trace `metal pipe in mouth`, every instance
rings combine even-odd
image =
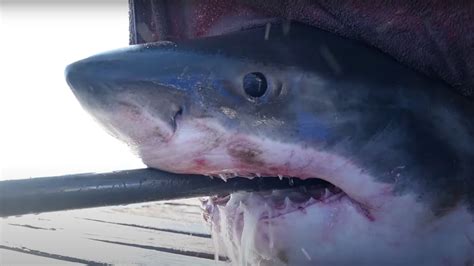
[[[282,180],[276,177],[258,177],[251,179],[240,177],[232,178],[226,181],[216,178],[212,179],[207,176],[176,174],[149,168],[126,170],[107,173],[92,173],[14,180],[0,181],[0,217],[55,211],[136,203],[152,201],[168,200],[231,193],[237,191],[257,191],[294,188],[319,183],[318,179],[302,180],[294,178],[290,179],[286,178]]]

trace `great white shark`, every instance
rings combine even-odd
[[[187,40],[136,45],[90,57],[69,65],[66,70],[67,82],[84,108],[114,136],[123,141],[150,167],[178,173],[198,174],[228,178],[235,176],[272,176],[322,179],[321,186],[287,190],[212,196],[203,202],[206,219],[211,225],[217,245],[236,265],[473,265],[474,261],[474,103],[455,93],[444,83],[428,78],[371,47],[312,27],[293,23],[289,29],[277,23],[269,27],[259,27],[218,36]]]

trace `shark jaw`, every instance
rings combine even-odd
[[[312,178],[321,178],[321,186],[288,190],[253,193],[241,192],[228,195],[215,195],[202,200],[203,216],[210,226],[216,245],[216,253],[225,252],[234,265],[346,265],[350,263],[369,265],[391,264],[396,265],[400,263],[437,265],[444,258],[456,262],[457,251],[449,246],[453,243],[465,244],[470,229],[463,231],[463,224],[472,221],[467,210],[460,208],[439,219],[412,194],[396,195],[391,184],[377,183],[371,175],[348,160],[337,155],[263,137],[231,133],[226,128],[212,120],[206,118],[189,120],[176,115],[176,128],[170,126],[170,136],[156,147],[146,142],[134,148],[148,166],[179,173],[201,174],[226,180],[235,176],[244,176],[251,178],[258,176],[278,176],[283,179],[290,177],[303,179]],[[458,228],[450,240],[451,244],[433,245],[441,242],[452,228]],[[468,257],[471,251],[466,248],[465,253]]]
[[[436,266],[442,257],[455,262],[457,251],[443,245],[435,246],[429,243],[442,242],[443,237],[453,228],[460,228],[449,241],[463,245],[466,241],[465,232],[460,229],[470,218],[467,210],[459,208],[440,220],[412,194],[398,195],[394,193],[392,185],[376,182],[370,174],[341,156],[290,143],[274,140],[261,136],[232,133],[211,118],[187,119],[177,112],[172,122],[152,123],[161,126],[160,130],[140,126],[139,132],[145,136],[157,134],[164,137],[158,141],[154,138],[143,137],[140,142],[130,142],[128,137],[122,137],[143,160],[148,166],[178,173],[201,174],[226,180],[235,176],[253,177],[258,176],[278,176],[284,179],[289,177],[305,179],[310,178],[321,178],[321,186],[287,190],[253,193],[241,192],[228,195],[215,195],[202,200],[204,218],[210,224],[217,251],[225,253],[235,265],[344,265],[351,263],[370,265],[407,263],[414,264],[427,262]],[[124,121],[122,112],[119,121]],[[470,250],[465,251],[468,257]],[[433,252],[440,256],[432,256]]]

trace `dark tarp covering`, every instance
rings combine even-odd
[[[435,78],[440,78],[464,95],[474,99],[474,1],[427,0],[411,1],[353,0],[329,0],[325,1],[307,0],[201,0],[197,1],[175,0],[130,0],[130,40],[132,44],[165,40],[172,40],[222,34],[231,31],[259,24],[264,24],[276,18],[302,22],[353,39],[360,40],[389,54],[401,62]]]

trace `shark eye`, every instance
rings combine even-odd
[[[264,95],[267,89],[267,81],[265,77],[262,73],[258,72],[253,72],[245,75],[243,79],[243,88],[246,94],[252,97],[258,98]]]

